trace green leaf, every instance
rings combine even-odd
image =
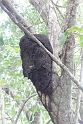
[[[81,35],[77,33],[75,33],[79,40],[78,41],[80,42],[80,46],[83,47],[83,35]]]
[[[66,41],[68,34],[69,33],[65,33],[61,35],[60,40],[61,45],[63,45]]]
[[[74,32],[78,32],[76,31],[83,33],[83,28],[76,27],[72,27],[66,30],[69,32],[73,31]]]
[[[0,46],[3,46],[4,45],[3,38],[0,37]]]
[[[22,98],[20,97],[22,96],[16,95],[14,97],[16,100],[20,100]]]
[[[1,77],[0,81],[0,85],[5,85],[6,83],[5,79],[2,79]]]
[[[14,51],[17,53],[19,53],[20,50],[19,47],[18,48],[14,48]]]
[[[83,32],[83,28],[75,27],[70,27],[72,28],[68,28],[65,32],[65,33],[61,35],[60,40],[61,45],[63,45],[65,43],[69,32],[73,32],[78,38],[80,43],[80,46],[83,47],[83,35],[81,35]],[[80,33],[81,33],[81,34],[80,35]]]
[[[80,44],[81,47],[83,47],[83,40]]]

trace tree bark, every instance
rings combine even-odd
[[[51,119],[52,117],[55,124],[60,124],[58,123],[65,124],[73,124],[72,114],[71,107],[71,81],[69,77],[65,72],[66,71],[62,70],[60,79],[58,79],[55,75],[53,78],[53,79],[55,86],[54,100],[55,101],[53,105],[52,103],[52,107],[55,109],[55,113],[52,108],[52,112],[50,112]],[[57,43],[59,34],[60,32],[60,27],[57,21],[56,15],[51,8],[49,2],[50,4],[50,0],[45,1],[37,0],[34,1],[30,0],[30,3],[38,10],[39,14],[42,9],[42,13],[41,14],[48,27],[48,32],[52,32],[48,34],[50,35],[49,36],[52,44],[53,44],[54,54],[57,58],[57,45],[60,43]],[[68,37],[66,42],[64,46],[63,45],[63,50],[62,61],[69,69],[72,73],[73,63],[73,54],[75,39],[74,41],[74,36],[70,34]],[[77,5],[79,4],[75,3],[79,1],[78,0],[76,1],[72,0],[68,0],[68,2],[67,6],[65,19],[63,28],[63,32],[67,29],[75,25],[76,21],[76,17]],[[44,9],[43,7],[44,5]],[[53,25],[53,29],[52,27]],[[55,42],[56,40],[56,44]],[[55,49],[56,47],[56,51]],[[55,79],[57,78],[57,80]],[[58,33],[55,33],[56,32]],[[54,119],[55,118],[57,119]]]
[[[41,115],[41,111],[37,111],[34,116],[34,121],[33,119],[32,124],[42,124]]]
[[[52,6],[50,4],[51,1],[49,0],[36,0],[32,1],[34,0],[29,0],[29,1],[35,8],[40,14],[45,22],[47,26],[48,30],[48,36],[50,41],[53,48],[53,53],[57,58],[58,56],[59,48],[60,46],[58,45],[60,45],[58,40],[60,33],[61,29],[56,15],[53,9],[52,10]],[[53,66],[54,70],[57,70],[57,66],[56,63],[53,63]]]
[[[77,105],[78,109],[78,112],[80,112],[80,117],[83,122],[83,103],[82,101],[80,105],[80,97],[82,97],[81,100],[82,99],[83,102],[83,97],[82,96],[83,96],[83,94],[78,88],[78,93],[81,93],[79,94],[80,96],[78,96],[78,101]],[[81,50],[81,57],[82,55],[81,59],[81,63],[80,76],[80,81],[83,86],[83,47]],[[78,116],[78,113],[77,114]],[[77,118],[78,118],[78,117],[77,116]]]
[[[65,124],[74,124],[74,120],[73,115],[71,109],[71,93],[72,85],[71,81],[69,77],[65,72],[63,69],[61,72],[61,86],[62,90],[61,97],[60,106],[60,110],[59,117],[60,123]],[[66,67],[68,67],[71,72],[73,73],[73,56],[75,41],[74,36],[71,34],[69,34],[69,35],[66,42],[63,46],[62,59],[62,61]],[[76,14],[78,5],[77,1],[78,3],[78,0],[74,1],[76,0],[68,0],[68,2],[66,10],[66,14],[64,24],[64,31],[69,28],[73,26],[75,26],[76,22]],[[61,117],[62,114],[62,119]]]

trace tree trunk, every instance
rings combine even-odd
[[[80,107],[80,108],[78,108],[78,111],[80,111],[80,118],[81,118],[81,120],[83,121],[83,93],[81,91],[77,92],[80,93],[80,96],[78,97],[79,99],[80,100],[80,98],[79,97],[82,97],[81,99],[82,101],[81,104],[79,103],[80,101],[79,100],[77,105],[78,105],[78,107]],[[83,86],[83,48],[81,49],[81,55],[82,57],[81,57],[81,71],[80,71],[80,81]],[[80,105],[79,104],[80,104]],[[80,109],[80,110],[79,109]]]
[[[48,30],[48,36],[52,46],[54,49],[53,50],[53,54],[57,57],[58,57],[59,47],[60,44],[59,44],[58,40],[61,29],[56,15],[51,6],[50,5],[50,0],[36,0],[32,1],[34,0],[29,0],[29,1],[35,8],[40,14],[45,22],[47,26]],[[57,66],[54,62],[53,64],[54,70],[57,70]]]
[[[49,109],[48,111],[54,124],[74,124],[74,121],[71,108],[71,81],[69,77],[65,72],[63,69],[61,72],[61,76],[59,79],[55,74],[53,77],[53,83],[55,88],[55,92],[53,96],[53,101],[51,101],[51,112]],[[48,27],[48,30],[49,38],[51,42],[53,47],[54,53],[55,56],[58,57],[58,49],[59,43],[58,38],[60,31],[60,27],[58,22],[57,19],[56,15],[51,8],[50,4],[50,0],[43,1],[39,0],[33,0],[35,1],[29,0],[32,5],[36,8],[43,18],[46,23]],[[75,43],[74,36],[70,34],[67,39],[66,43],[63,45],[62,54],[62,62],[68,67],[71,72],[73,72],[73,59],[74,43]],[[77,5],[79,4],[75,3],[79,1],[78,0],[74,1],[75,0],[68,0],[66,11],[66,14],[63,27],[63,32],[67,29],[75,25],[76,21],[76,17]],[[57,70],[57,66],[55,66],[55,68],[53,67],[54,70]]]
[[[71,81],[69,77],[65,72],[63,69],[61,72],[61,86],[62,90],[61,95],[60,106],[59,110],[60,109],[59,117],[60,119],[59,118],[60,123],[65,124],[74,124],[74,120],[71,109],[71,90],[72,86]],[[63,46],[62,53],[62,61],[69,69],[73,74],[73,56],[75,41],[74,36],[71,34],[69,34],[69,35],[66,42]],[[75,26],[76,22],[76,15],[78,4],[77,5],[78,0],[74,1],[76,0],[68,0],[68,2],[66,10],[66,14],[64,24],[64,31],[69,28],[73,26]],[[62,119],[61,117],[62,115]]]

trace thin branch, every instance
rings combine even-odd
[[[54,3],[53,0],[51,0],[51,1],[53,5],[54,11],[56,12],[55,8],[55,6],[57,10],[63,19],[64,19],[64,17],[59,9],[59,6]],[[56,14],[57,14],[58,13],[56,13]]]
[[[29,99],[37,95],[38,94],[33,94],[27,98],[24,102],[22,106],[17,115],[17,117],[14,123],[15,124],[17,124],[17,122],[22,111],[25,105]]]
[[[29,22],[26,21],[23,16],[21,16],[21,14],[16,9],[14,5],[14,1],[11,0],[0,0],[0,6],[2,6],[4,11],[5,11],[4,9],[7,9],[9,12],[13,13],[13,15],[16,19],[19,20],[18,22],[22,23],[24,27],[26,27],[29,31],[31,31],[31,32],[35,32],[33,31],[33,28],[31,28],[32,27]],[[6,6],[6,8],[4,8]],[[3,5],[3,6],[2,5]]]
[[[73,97],[72,96],[72,100],[78,101],[77,100],[77,98]],[[80,103],[82,103],[83,105],[83,100],[81,98]]]
[[[8,116],[12,123],[14,122],[13,118],[10,117],[8,113],[5,114]]]
[[[13,96],[15,96],[13,92],[10,90],[8,86],[4,86],[2,87],[3,91],[5,91],[12,99],[13,97],[13,100],[15,100],[16,103],[21,106],[23,105],[23,102],[20,100],[14,99],[16,97]],[[25,106],[24,105],[23,110],[26,114],[27,119],[30,121],[31,114],[30,113],[28,110],[27,106]],[[30,97],[27,98],[30,99]],[[35,95],[37,95],[36,93]],[[33,93],[33,95],[34,95],[34,94]]]
[[[7,3],[8,0],[3,0],[0,2],[5,1],[6,1],[6,5],[4,6],[1,2],[0,4],[1,8],[5,11],[14,23],[23,31],[32,39],[40,45],[38,46],[41,46],[50,56],[53,60],[55,62],[64,70],[65,70],[65,71],[73,82],[77,85],[79,89],[83,91],[83,87],[80,85],[79,81],[76,80],[76,79],[65,65],[60,61],[51,53],[47,50],[44,46],[33,34],[28,31],[26,27],[24,27],[22,23],[21,24],[21,20],[20,23],[17,17],[16,19],[17,14],[16,16],[14,12],[11,13],[11,7],[9,11],[8,8],[5,6],[13,6],[12,3]]]
[[[53,2],[55,1],[51,0],[52,3],[56,6],[60,8],[65,8],[69,6],[70,5],[65,6],[61,6]],[[83,2],[82,0],[80,0],[80,1],[75,3],[75,4],[79,4]],[[72,3],[72,5],[73,5],[73,4]]]
[[[51,119],[50,119],[44,124],[49,124],[51,121]]]

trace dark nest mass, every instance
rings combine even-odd
[[[28,79],[30,79],[35,87],[36,87],[36,90],[39,91],[43,94],[47,95],[51,95],[52,93],[52,60],[48,54],[34,41],[27,35],[24,35],[20,40],[20,50],[22,62],[23,73],[24,77],[28,77]],[[52,53],[53,53],[53,51],[50,43],[46,35],[40,34],[34,34],[35,37],[39,40],[40,40],[43,45]]]

